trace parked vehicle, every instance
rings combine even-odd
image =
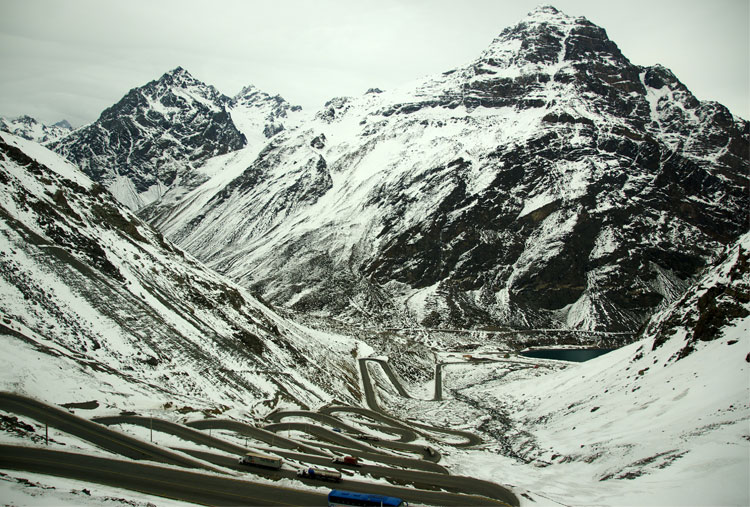
[[[300,477],[320,480],[334,482],[340,482],[342,477],[341,473],[337,471],[333,471],[311,468],[302,468],[297,471],[297,476]]]
[[[361,466],[357,457],[353,456],[342,456],[344,457],[337,456],[332,459],[332,463],[343,464],[354,466]]]
[[[267,468],[280,469],[282,465],[282,459],[277,457],[250,452],[239,458],[239,463],[245,465],[267,467]]]

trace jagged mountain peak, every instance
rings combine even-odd
[[[36,119],[30,116],[26,115],[21,115],[23,116],[19,116],[16,120],[18,123],[29,124],[34,124],[39,123]]]
[[[570,18],[555,7],[549,4],[542,4],[531,10],[527,15],[527,19],[535,19],[554,20],[562,18]]]
[[[591,117],[608,112],[619,116],[622,111],[645,106],[635,104],[634,92],[642,96],[647,95],[640,77],[643,69],[631,63],[608,36],[605,30],[583,17],[572,17],[551,6],[543,6],[530,13],[518,23],[503,30],[478,57],[464,65],[435,76],[428,76],[407,87],[377,95],[369,94],[355,100],[365,105],[378,102],[382,115],[409,114],[424,108],[437,106],[452,109],[463,106],[471,110],[480,106],[494,108],[502,107],[548,109],[566,111],[571,109],[571,99],[579,109],[578,114]],[[343,104],[330,101],[318,115],[333,121],[346,115]]]
[[[517,24],[503,30],[477,60],[492,67],[501,68],[515,67],[529,72],[528,66],[543,67],[552,67],[556,71],[567,62],[587,60],[597,60],[616,65],[627,64],[626,60],[615,43],[609,39],[604,29],[592,23],[584,17],[572,17],[549,5],[545,5],[535,9]]]
[[[233,106],[242,104],[248,106],[262,107],[263,104],[270,103],[278,105],[289,104],[286,100],[278,94],[272,95],[263,91],[251,84],[245,86],[231,99],[231,103]],[[300,106],[293,106],[298,108]],[[292,107],[290,104],[288,107]]]
[[[34,118],[28,115],[23,115],[11,120],[0,118],[0,130],[8,132],[28,140],[32,140],[41,143],[50,143],[67,135],[73,128],[65,119],[52,125],[46,125]]]
[[[163,231],[213,267],[258,290],[266,299],[299,311],[396,324],[417,322],[426,326],[558,326],[602,330],[635,330],[653,310],[672,301],[722,246],[734,240],[747,226],[738,213],[747,207],[748,124],[735,121],[720,108],[699,102],[663,67],[644,68],[630,63],[601,27],[544,6],[501,33],[477,61],[395,90],[330,100],[307,125],[274,140],[236,180],[184,214],[175,213]]]
[[[180,66],[164,74],[160,78],[134,90],[138,93],[160,102],[167,107],[175,107],[174,100],[187,102],[188,107],[205,106],[212,110],[217,111],[230,102],[230,98],[220,92],[214,87],[192,76],[188,71]]]
[[[157,80],[151,83],[169,86],[175,86],[184,88],[189,87],[197,87],[206,89],[210,91],[212,95],[221,95],[216,88],[197,79],[188,71],[182,67],[179,66],[165,73]]]
[[[103,111],[97,122],[112,121],[116,122],[126,115],[144,114],[151,110],[153,115],[158,114],[175,123],[176,117],[189,110],[196,108],[213,112],[218,112],[225,108],[230,99],[221,93],[214,87],[195,78],[186,70],[180,66],[165,73],[160,77],[141,86],[133,88],[119,101]]]
[[[53,124],[54,127],[58,127],[66,129],[71,130],[73,129],[72,125],[65,119],[63,119]]]
[[[173,69],[165,73],[165,75],[169,75],[176,76],[180,75],[192,77],[188,71],[181,66],[178,66]]]
[[[145,85],[131,89],[120,101],[103,111],[96,122],[77,131],[50,147],[81,167],[86,174],[112,191],[121,203],[135,210],[159,199],[171,188],[186,185],[192,188],[207,178],[198,170],[209,158],[241,149],[248,141],[234,124],[228,110],[230,99],[215,88],[195,78],[185,68],[177,67]]]
[[[196,79],[191,75],[189,71],[182,67],[179,66],[166,72],[158,79],[160,80],[186,80],[195,81]]]
[[[257,138],[261,143],[282,131],[297,125],[300,119],[298,113],[302,110],[301,106],[291,104],[278,94],[274,95],[269,94],[251,84],[243,87],[230,101],[230,106],[233,118],[242,132],[250,139]],[[259,138],[258,133],[263,135]]]
[[[243,86],[239,92],[233,97],[233,100],[237,100],[241,99],[245,97],[250,97],[258,95],[262,95],[264,96],[269,95],[261,90],[253,84],[248,84]]]

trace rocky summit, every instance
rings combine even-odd
[[[649,314],[673,300],[720,250],[747,229],[749,124],[716,102],[700,102],[666,67],[640,67],[627,59],[603,29],[582,18],[572,18],[547,5],[532,12],[518,24],[503,31],[477,59],[466,65],[389,92],[373,89],[362,96],[331,99],[313,119],[276,136],[245,171],[199,206],[179,207],[160,225],[165,233],[195,255],[277,304],[302,312],[379,324],[418,324],[430,327],[568,327],[593,330],[626,331],[637,329]]]
[[[17,118],[11,119],[0,118],[0,131],[7,132],[16,135],[25,139],[34,141],[42,144],[51,143],[69,134],[74,129],[67,120],[63,120],[51,125],[44,124],[32,117],[25,115]]]
[[[78,130],[50,147],[77,165],[92,179],[105,185],[119,201],[134,210],[158,199],[173,186],[194,186],[206,179],[198,170],[209,158],[239,149],[246,144],[245,138],[232,121],[228,109],[230,98],[191,76],[186,70],[179,67],[142,87],[132,89],[117,103],[104,111],[97,121]]]

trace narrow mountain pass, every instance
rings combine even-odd
[[[321,495],[287,494],[288,489],[261,484],[257,489],[243,487],[246,483],[235,478],[231,484],[217,483],[217,476],[201,474],[181,475],[180,470],[149,465],[140,465],[134,462],[52,450],[10,446],[0,446],[0,469],[13,469],[30,471],[104,484],[180,500],[216,505],[326,505],[319,502]],[[375,477],[379,477],[407,487],[389,486],[346,479],[347,485],[357,491],[397,496],[408,501],[438,505],[506,505],[503,489],[496,490],[491,483],[473,484],[472,479],[437,473],[395,469],[366,465],[352,470]],[[110,424],[135,424],[184,437],[188,440],[228,452],[229,456],[191,449],[176,448],[179,454],[193,455],[199,463],[211,463],[218,466],[216,470],[227,469],[237,472],[250,473],[273,480],[284,479],[299,480],[294,470],[275,470],[239,465],[236,457],[247,452],[245,448],[172,422],[147,417],[131,416],[97,418],[98,422]],[[281,451],[282,455],[301,464],[334,467],[328,458]],[[318,481],[302,480],[309,485],[319,486]],[[487,498],[475,496],[486,494]],[[179,482],[189,481],[188,485]]]
[[[364,493],[381,494],[397,497],[409,502],[424,503],[429,498],[438,501],[437,505],[515,505],[507,503],[507,494],[503,489],[484,481],[478,481],[468,477],[455,476],[407,470],[399,470],[365,465],[356,469],[363,474],[385,479],[394,486],[357,480],[350,477],[357,470],[350,469],[349,473],[345,472],[340,488]],[[224,456],[197,450],[179,449],[202,460],[227,468],[246,473],[251,473],[273,479],[284,478],[298,480],[308,485],[319,486],[320,482],[309,479],[300,479],[294,471],[265,469],[241,465],[231,456]],[[290,453],[287,457],[305,462],[326,467],[331,467],[330,461]],[[335,466],[339,470],[347,469]]]
[[[295,456],[295,459],[310,460],[312,455],[318,464],[322,458],[324,463],[331,464],[331,458],[336,455],[354,454],[361,459],[371,462],[394,466],[400,469],[419,470],[433,473],[448,474],[447,470],[439,464],[430,461],[393,455],[364,445],[353,447],[346,445],[337,445],[325,442],[300,441],[286,438],[279,436],[275,443],[271,438],[267,443],[290,449],[298,448],[307,449],[315,449],[315,453],[301,452],[303,453],[286,452],[276,448],[267,450],[272,454]],[[207,420],[188,423],[192,426],[199,426],[206,427],[205,422],[211,421],[210,429],[215,429],[235,432],[239,435],[253,435],[247,429],[248,425],[234,421],[218,420]],[[273,425],[274,429],[281,433],[292,430],[304,432],[311,427],[302,423],[283,423],[279,425]],[[352,439],[341,439],[345,444],[349,444]],[[298,446],[290,445],[289,442],[297,442]],[[324,435],[329,434],[320,429],[320,433]],[[147,420],[142,423],[148,425]],[[329,432],[337,436],[336,432]]]
[[[266,430],[275,431],[293,430],[305,432],[325,440],[343,445],[353,449],[375,452],[382,452],[377,449],[382,448],[416,454],[429,461],[437,463],[441,459],[439,454],[434,448],[398,441],[394,441],[368,435],[330,415],[318,413],[294,411],[295,412],[278,412],[270,414],[267,419],[278,421],[292,417],[298,418],[303,417],[316,421],[325,421],[332,429],[318,427],[317,425],[298,421],[285,423],[281,422],[265,426]],[[415,434],[411,431],[407,431],[399,428],[393,428],[413,437],[409,440],[414,441]],[[380,428],[390,431],[388,427],[380,426]],[[366,442],[360,444],[360,440]]]
[[[306,411],[275,411],[266,416],[266,420],[280,423],[283,419],[292,417],[312,419],[327,424],[333,428],[337,428],[348,433],[355,438],[366,440],[374,441],[371,436],[357,428],[340,420],[326,413],[322,409],[318,412]],[[398,435],[400,442],[407,443],[414,440],[417,435],[413,432],[403,428],[399,428],[389,425],[379,425],[371,424],[366,426],[379,432]]]
[[[348,412],[372,420],[377,427],[416,438],[416,433],[438,432],[466,438],[467,442],[456,446],[472,445],[479,439],[469,439],[468,433],[403,422],[387,414],[374,402],[369,409],[358,407],[325,407],[317,413],[304,411],[276,412],[269,416],[269,421],[276,421],[262,429],[238,421],[219,419],[193,421],[185,425],[152,417],[134,415],[102,416],[87,420],[56,407],[13,393],[0,393],[0,409],[33,418],[128,458],[156,460],[185,467],[202,468],[221,473],[244,472],[273,480],[284,479],[298,480],[294,469],[269,470],[240,465],[237,457],[249,452],[248,448],[200,430],[218,429],[253,438],[271,445],[271,449],[256,449],[261,452],[281,456],[293,467],[312,465],[340,470],[350,488],[358,491],[393,495],[413,503],[443,505],[518,505],[518,500],[511,491],[497,484],[466,477],[451,475],[439,464],[440,454],[433,449],[409,443],[386,440],[369,440],[365,443],[351,437],[364,436],[354,425],[346,424],[334,415]],[[208,479],[190,477],[191,485],[178,494],[180,476],[174,469],[164,472],[158,467],[130,469],[131,461],[93,457],[40,449],[38,453],[14,450],[13,446],[5,446],[0,468],[29,470],[121,487],[172,498],[216,505],[247,503],[254,505],[275,505],[278,498],[294,498],[293,505],[319,505],[320,496],[281,496],[273,489],[247,489],[233,487],[234,494],[226,495],[216,492],[214,478]],[[170,450],[105,427],[124,424],[150,428],[227,454],[221,454],[179,446]],[[375,390],[364,359],[360,361],[366,399],[376,400]],[[332,462],[332,457],[352,453],[364,461],[360,467]],[[321,441],[302,441],[277,434],[285,431],[306,433]],[[359,475],[388,480],[393,486],[357,481],[351,477]],[[424,458],[419,460],[393,455],[387,451],[415,452]],[[286,420],[300,417],[310,419],[311,423]],[[56,463],[66,460],[75,465],[65,468]],[[376,361],[382,368],[391,370],[386,361]],[[162,491],[155,486],[159,482],[169,483]],[[139,483],[141,476],[150,474],[150,480]],[[387,379],[399,383],[398,378],[392,374]],[[321,422],[331,425],[332,429],[319,427]],[[302,480],[316,486],[318,482]],[[339,431],[345,428],[351,436]],[[401,387],[397,392],[407,392]]]

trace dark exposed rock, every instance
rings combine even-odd
[[[230,99],[213,88],[193,78],[187,71],[179,67],[142,87],[132,89],[116,104],[104,110],[96,122],[80,129],[50,147],[76,164],[94,180],[110,188],[118,177],[125,177],[132,183],[137,194],[142,194],[159,185],[166,187],[200,178],[193,171],[209,158],[239,149],[246,144],[245,136],[237,130],[227,110]],[[132,208],[140,207],[138,199],[115,191],[116,197]]]
[[[324,148],[325,146],[326,138],[324,134],[320,134],[314,138],[313,139],[310,143],[310,146],[314,148],[319,150]]]
[[[746,250],[747,242],[736,245],[719,259],[707,274],[705,280],[700,284],[695,286],[683,296],[667,314],[660,319],[651,322],[650,327],[642,330],[642,334],[654,335],[653,349],[660,347],[670,338],[682,332],[685,337],[684,345],[674,358],[681,359],[691,354],[701,342],[712,341],[722,337],[724,330],[740,319],[750,316],[750,256]],[[720,275],[721,271],[728,272],[728,277]],[[737,342],[730,339],[729,345]]]

